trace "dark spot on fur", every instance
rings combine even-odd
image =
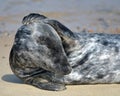
[[[119,48],[117,47],[115,47],[115,52],[118,53],[119,53]]]
[[[108,41],[103,41],[102,44],[106,46],[109,44]]]
[[[105,76],[102,74],[98,74],[96,78],[101,79]]]
[[[81,60],[76,63],[77,64],[71,67],[74,68],[85,63],[89,58],[90,53],[89,53],[85,55],[82,60]]]

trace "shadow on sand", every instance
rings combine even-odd
[[[19,79],[19,78],[12,74],[5,74],[7,75],[3,75],[1,79],[4,81],[8,82],[13,83],[23,84],[22,80]]]

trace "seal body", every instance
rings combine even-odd
[[[78,32],[80,33],[73,32],[59,22],[55,20],[49,19],[45,16],[33,13],[34,14],[28,14],[30,15],[24,17],[23,22],[23,26],[21,26],[16,34],[14,43],[10,53],[10,60],[9,58],[11,68],[16,75],[26,83],[37,87],[42,89],[51,90],[64,90],[66,84],[85,84],[108,83],[119,83],[120,81],[120,41],[120,35],[116,34],[91,33],[83,32]]]
[[[68,54],[68,60],[73,70],[72,71],[69,75],[64,76],[64,81],[67,84],[85,84],[108,83],[119,83],[120,81],[120,42],[119,44],[120,39],[120,35],[107,34],[99,33],[92,34],[88,33],[77,33],[75,34],[79,37],[76,38],[77,44],[76,46],[69,49]]]

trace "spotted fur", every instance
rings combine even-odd
[[[37,87],[42,89],[55,91],[62,90],[66,89],[65,85],[68,84],[85,84],[108,83],[120,83],[120,35],[118,34],[112,34],[96,33],[78,32],[80,33],[73,32],[59,22],[55,20],[50,19],[42,15],[34,13],[33,13],[23,18],[23,25],[19,28],[16,34],[15,39],[13,46],[11,50],[10,57],[9,62],[10,60],[10,65],[12,70],[15,74],[17,76],[21,79],[26,83]]]

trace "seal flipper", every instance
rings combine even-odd
[[[74,37],[74,33],[69,29],[58,21],[56,20],[46,19],[44,22],[50,25],[57,31],[59,35],[64,36],[62,35],[69,37]]]
[[[63,37],[64,36],[71,38],[75,38],[73,37],[75,36],[73,32],[65,26],[56,20],[46,19],[45,18],[44,22],[50,25],[57,31],[59,35]]]
[[[69,49],[74,47],[75,45],[76,47],[76,39],[75,41],[76,36],[72,31],[62,24],[56,20],[53,20],[48,19],[44,20],[44,22],[52,26],[56,31],[60,37],[62,41],[63,46],[67,54],[67,50],[69,50]]]
[[[61,91],[66,89],[65,85],[64,84],[60,84],[51,82],[40,83],[42,82],[35,82],[32,84],[36,87],[47,90],[54,91]]]
[[[32,72],[29,76],[23,79],[24,81],[24,83],[35,86],[35,87],[46,90],[54,91],[58,91],[65,90],[66,89],[65,84],[61,84],[59,83],[53,82],[53,77],[52,79],[53,73],[49,72],[50,71],[42,70],[43,69],[39,70],[37,73],[36,71]]]
[[[66,89],[65,85],[63,84],[56,83],[52,82],[48,82],[48,81],[42,78],[38,77],[39,78],[35,78],[29,77],[31,78],[27,78],[27,79],[23,81],[27,84],[28,84],[32,85],[41,89],[53,91],[61,91]]]

